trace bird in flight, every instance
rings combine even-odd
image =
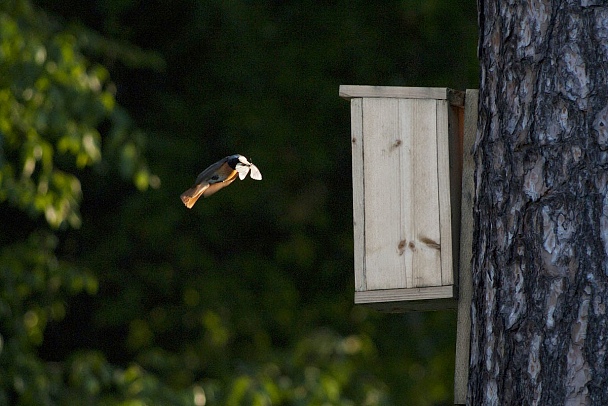
[[[237,176],[242,180],[250,173],[250,177],[255,180],[261,180],[262,176],[258,168],[243,156],[239,154],[235,154],[226,157],[211,165],[200,173],[197,178],[193,187],[182,193],[180,197],[182,201],[187,208],[191,208],[201,196],[206,197],[210,196],[219,190],[227,186],[235,180]]]

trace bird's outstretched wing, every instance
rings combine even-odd
[[[194,184],[198,184],[204,181],[208,181],[222,166],[223,165],[227,163],[229,157],[226,157],[216,162],[205,169],[199,174]]]

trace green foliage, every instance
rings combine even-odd
[[[149,173],[141,156],[142,142],[138,140],[131,121],[117,105],[107,69],[88,60],[83,54],[75,37],[26,1],[16,0],[3,2],[0,8],[0,202],[7,202],[31,218],[5,217],[3,232],[6,239],[0,251],[0,365],[3,372],[0,378],[0,404],[52,404],[64,397],[64,378],[69,368],[57,363],[44,363],[35,353],[42,343],[49,323],[57,323],[65,317],[70,297],[80,294],[95,295],[98,289],[98,280],[89,269],[62,258],[56,252],[61,238],[50,230],[81,226],[80,205],[82,190],[79,174],[88,167],[98,167],[119,154],[122,164],[122,174],[143,190],[156,181]],[[73,383],[74,388],[82,387],[90,397],[97,384],[85,379]],[[106,126],[107,153],[102,156],[101,126]],[[105,362],[97,362],[99,370],[110,368]],[[44,215],[46,225],[35,221],[40,214]],[[24,238],[24,230],[31,230]]]
[[[97,280],[88,270],[79,268],[58,258],[55,253],[57,239],[54,235],[44,232],[34,232],[23,242],[18,242],[4,247],[0,252],[0,278],[3,288],[0,292],[0,323],[2,327],[0,339],[1,347],[0,366],[4,372],[0,378],[1,386],[4,390],[0,395],[0,401],[9,399],[6,390],[11,387],[15,392],[22,395],[23,404],[48,404],[51,393],[59,389],[61,381],[57,382],[54,376],[53,366],[43,364],[35,355],[35,348],[42,343],[47,324],[64,318],[66,311],[66,297],[80,293],[95,294],[98,288]]]
[[[390,2],[381,7],[372,2],[347,2],[323,6],[311,1],[266,2],[181,0],[169,2],[39,0],[36,7],[26,0],[10,0],[0,5],[0,220],[0,396],[0,404],[43,405],[99,404],[104,405],[332,405],[449,404],[451,393],[455,320],[454,313],[383,315],[352,304],[352,203],[348,103],[338,98],[339,84],[360,84],[475,87],[475,5],[456,2]],[[263,182],[240,181],[187,211],[177,197],[206,165],[232,152],[250,156],[265,176]]]
[[[90,63],[82,53],[77,38],[70,32],[62,29],[41,12],[34,9],[25,0],[12,0],[4,2],[0,17],[0,201],[6,200],[33,216],[43,214],[51,227],[69,226],[77,228],[80,224],[79,205],[82,193],[80,180],[73,171],[100,163],[102,156],[101,136],[98,130],[102,123],[109,126],[107,143],[113,153],[120,156],[123,176],[132,177],[139,189],[146,189],[151,180],[148,171],[138,152],[142,142],[134,137],[132,123],[116,104],[113,85],[109,81],[108,70],[101,65]]]

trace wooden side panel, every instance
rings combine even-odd
[[[399,244],[402,239],[400,226],[401,212],[400,147],[398,138],[399,130],[398,100],[394,99],[375,98],[373,99],[363,99],[363,131],[365,139],[363,145],[364,157],[366,164],[364,172],[365,202],[364,212],[365,218],[365,262],[367,290],[394,288],[402,288],[406,286],[403,259],[399,249]]]
[[[458,286],[459,281],[458,272],[460,268],[459,262],[460,254],[460,227],[461,223],[460,219],[461,207],[462,185],[463,157],[464,121],[464,101],[462,107],[451,106],[448,110],[449,134],[449,151],[450,163],[449,167],[450,175],[450,195],[452,231],[452,272],[454,285]]]
[[[461,405],[466,404],[469,369],[471,322],[471,304],[473,287],[471,269],[474,221],[473,214],[475,163],[471,152],[475,141],[477,128],[479,91],[475,89],[467,89],[466,94],[464,121],[463,160],[462,171],[462,199],[460,247],[459,294],[457,318],[456,352],[455,365],[454,404]]]
[[[409,233],[408,246],[413,252],[413,277],[414,287],[435,286],[441,285],[441,248],[439,208],[437,145],[437,134],[436,100],[415,99],[417,100],[403,100],[402,103],[407,107],[402,112],[404,130],[410,131],[412,140],[413,182],[411,199],[414,208],[411,216],[413,225],[412,229]]]
[[[439,211],[441,237],[441,282],[444,286],[454,284],[453,270],[452,237],[451,206],[450,194],[451,190],[450,185],[450,164],[449,145],[450,141],[448,138],[451,134],[449,133],[448,110],[449,106],[447,101],[441,101],[436,101],[437,109],[437,136],[438,140],[437,145]]]
[[[351,100],[351,134],[352,156],[353,196],[353,218],[354,242],[355,291],[362,291],[366,289],[364,251],[365,253],[365,241],[364,226],[365,222],[364,209],[364,204],[365,200],[364,189],[363,132],[363,99],[357,98]]]

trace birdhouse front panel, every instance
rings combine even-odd
[[[452,200],[456,200],[452,184],[459,183],[449,167],[457,171],[458,167],[450,156],[451,142],[458,142],[458,117],[449,99],[449,89],[425,88],[408,88],[357,86],[341,86],[341,96],[351,99],[355,257],[355,302],[360,303],[405,302],[433,299],[451,299],[455,298],[454,255],[458,253],[453,241],[453,213]]]

